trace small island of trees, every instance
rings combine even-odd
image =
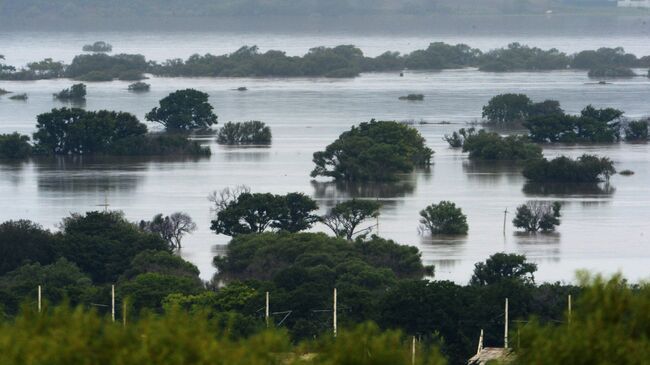
[[[64,101],[81,101],[85,99],[87,93],[86,89],[86,85],[82,83],[78,83],[80,84],[75,84],[70,87],[63,90],[58,93],[55,93],[54,96],[56,99]]]
[[[565,156],[558,157],[549,161],[545,158],[541,159],[528,161],[525,166],[523,172],[523,176],[534,182],[550,182],[573,183],[594,183],[609,180],[610,176],[616,173],[613,162],[608,158],[585,154],[575,160]]]
[[[108,53],[112,52],[112,45],[106,42],[102,41],[97,41],[92,44],[83,45],[82,50],[85,52],[106,53]]]

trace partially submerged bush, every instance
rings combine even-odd
[[[440,203],[430,205],[420,212],[421,219],[420,220],[421,228],[432,234],[443,234],[456,235],[467,234],[468,229],[467,218],[463,213],[461,208],[457,207],[454,203],[447,201],[441,201]]]
[[[649,124],[648,120],[642,120],[638,121],[630,121],[624,129],[625,133],[625,140],[630,141],[647,141],[649,133]]]
[[[451,135],[445,135],[442,139],[449,143],[450,147],[454,148],[458,148],[462,147],[464,143],[468,136],[475,134],[476,130],[475,128],[468,128],[470,129],[461,128],[458,132],[454,131]]]
[[[82,50],[85,52],[90,52],[105,53],[112,52],[112,45],[106,42],[102,41],[97,41],[92,44],[88,44],[83,46]]]
[[[409,94],[405,96],[400,96],[399,99],[400,100],[416,101],[420,101],[424,100],[424,95],[422,94]]]
[[[532,160],[542,158],[542,147],[530,142],[527,137],[523,136],[514,135],[503,137],[496,133],[481,130],[477,133],[468,134],[463,143],[463,152],[469,152],[469,159],[496,160]]]
[[[6,90],[2,88],[0,88],[0,96],[5,95],[11,93],[11,92]]]
[[[589,70],[588,76],[592,78],[625,78],[632,77],[636,76],[635,72],[631,69],[626,67],[600,67]]]
[[[82,83],[72,85],[70,88],[64,89],[58,93],[55,93],[54,96],[56,99],[63,100],[84,100],[87,93],[86,90],[86,85]]]
[[[131,84],[128,87],[129,92],[130,91],[137,92],[146,92],[150,90],[150,84],[142,82],[138,82]]]
[[[225,123],[223,127],[219,130],[217,137],[217,142],[221,144],[227,144],[231,145],[242,144],[270,144],[271,142],[272,136],[270,128],[260,121],[250,121],[246,122],[236,122],[238,123],[229,122]]]
[[[518,207],[516,213],[513,223],[516,228],[523,229],[528,232],[539,232],[537,231],[547,232],[554,231],[556,226],[560,225],[561,209],[561,204],[558,202],[552,202],[531,201]]]
[[[27,135],[22,135],[16,132],[10,134],[0,134],[0,158],[16,159],[20,159],[29,157],[32,151],[32,147],[29,143],[30,139]]]
[[[587,183],[596,183],[605,180],[609,180],[610,176],[616,173],[613,162],[608,158],[585,154],[575,160],[565,156],[558,157],[552,160],[542,159],[529,161],[526,165],[523,171],[523,175],[528,179],[535,182]]]
[[[19,94],[13,95],[8,98],[11,100],[15,100],[24,101],[28,99],[28,95],[26,93],[23,93]]]

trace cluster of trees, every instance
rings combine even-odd
[[[287,56],[285,52],[274,50],[261,53],[256,46],[244,46],[232,53],[223,55],[195,54],[186,59],[170,59],[161,63],[146,60],[144,56],[136,54],[124,54],[110,55],[103,53],[86,54],[75,57],[69,66],[49,59],[29,64],[24,69],[18,70],[14,67],[0,64],[0,79],[25,80],[66,77],[87,81],[140,80],[145,72],[159,76],[180,77],[255,77],[273,76],[284,77],[322,77],[343,78],[356,77],[362,72],[413,70],[436,70],[477,67],[482,71],[501,72],[511,72],[527,70],[560,70],[569,68],[590,70],[589,75],[595,77],[635,75],[630,67],[650,67],[650,56],[639,58],[632,54],[628,54],[621,48],[603,48],[592,51],[584,51],[574,55],[567,55],[555,49],[545,50],[516,43],[484,53],[479,50],[463,44],[452,45],[441,42],[433,42],[427,48],[404,54],[388,51],[376,57],[366,57],[358,47],[350,45],[311,48],[304,56]]]
[[[91,44],[83,45],[82,50],[85,52],[104,53],[108,53],[112,52],[112,45],[106,42],[102,41],[98,41]]]
[[[70,88],[64,89],[58,93],[55,93],[54,96],[56,99],[66,101],[70,100],[73,101],[81,101],[85,99],[87,93],[86,89],[86,85],[82,83],[72,85]]]
[[[167,131],[180,132],[186,132],[196,130],[207,129],[217,122],[217,116],[214,114],[212,105],[208,102],[209,94],[193,89],[186,89],[184,90],[178,90],[170,94],[159,102],[159,107],[153,108],[150,112],[145,115],[146,120],[163,125]]]
[[[417,167],[425,167],[429,165],[433,154],[432,150],[425,145],[425,141],[418,131],[403,124],[392,121],[372,121],[368,123],[362,123],[341,134],[337,140],[327,146],[325,150],[314,153],[313,160],[316,165],[310,176],[314,177],[321,176],[334,178],[339,181],[379,181],[394,180],[399,173],[410,173]]]
[[[151,85],[147,83],[138,81],[129,85],[128,88],[129,91],[138,92],[146,92],[150,91]]]
[[[15,132],[11,134],[0,134],[0,158],[5,159],[23,159],[29,157],[32,153],[32,147],[29,142],[30,138],[27,136]]]
[[[542,158],[542,147],[530,142],[527,137],[518,135],[512,135],[504,137],[495,132],[488,132],[480,129],[477,133],[473,128],[466,130],[462,129],[458,132],[446,138],[453,147],[461,140],[462,152],[469,152],[469,158],[479,160],[507,160],[511,161],[524,160],[532,160]]]
[[[608,158],[585,154],[575,160],[565,156],[556,157],[550,161],[545,158],[536,160],[528,161],[523,170],[523,174],[529,181],[546,183],[550,182],[569,183],[596,183],[604,180],[608,181],[611,175],[616,173],[613,162]]]
[[[515,218],[512,220],[515,227],[525,230],[527,232],[536,232],[540,231],[545,232],[550,232],[555,230],[556,226],[560,226],[561,208],[561,203],[557,202],[552,203],[539,201],[531,201],[517,207]]]
[[[250,144],[261,145],[270,144],[272,139],[271,129],[262,122],[258,121],[250,121],[246,122],[226,122],[218,132],[217,137],[217,142],[221,144],[234,145],[239,145]]]

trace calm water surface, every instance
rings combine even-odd
[[[126,82],[89,83],[86,109],[111,109],[131,112],[141,117],[171,91],[191,87],[208,92],[221,123],[229,121],[262,120],[272,127],[274,138],[270,148],[231,148],[215,145],[211,136],[198,137],[214,150],[211,158],[197,160],[87,159],[43,160],[16,164],[0,163],[0,221],[19,218],[32,219],[53,230],[64,215],[100,208],[106,196],[112,209],[123,210],[129,219],[140,220],[161,212],[185,211],[197,220],[199,231],[185,239],[182,255],[197,265],[206,279],[214,272],[210,262],[215,253],[223,252],[228,237],[213,235],[209,229],[211,214],[206,196],[214,190],[246,183],[255,192],[304,192],[318,200],[323,211],[338,201],[354,196],[379,199],[383,204],[379,225],[380,235],[421,248],[425,264],[436,264],[436,278],[467,282],[474,264],[499,251],[523,253],[539,264],[538,281],[571,280],[577,268],[612,273],[620,270],[632,280],[650,277],[650,149],[647,144],[618,144],[607,146],[562,146],[545,149],[547,156],[594,153],[611,157],[619,170],[630,169],[637,173],[630,177],[614,176],[608,185],[565,189],[527,185],[517,165],[470,162],[462,152],[448,148],[442,136],[480,118],[481,108],[491,96],[505,92],[524,92],[536,100],[551,98],[560,100],[566,112],[577,112],[587,104],[620,108],[630,117],[650,116],[650,79],[640,77],[598,86],[582,72],[569,71],[536,73],[492,74],[468,69],[437,72],[409,72],[402,78],[392,73],[366,74],[351,80],[297,79],[179,79],[151,78],[152,92],[143,94],[128,93]],[[262,49],[279,48],[298,54],[317,44],[355,43],[371,55],[387,49],[406,51],[423,47],[433,39],[411,38],[320,36],[299,37],[248,35],[238,38],[227,35],[198,35],[188,41],[177,35],[75,34],[45,36],[31,33],[0,33],[0,48],[10,62],[19,64],[48,56],[68,61],[84,43],[101,38],[113,42],[118,52],[141,52],[154,59],[185,56],[196,51],[228,52],[243,44],[259,44]],[[340,186],[310,179],[312,153],[324,147],[350,126],[372,118],[413,122],[436,153],[430,169],[403,176],[398,184],[387,185]],[[0,82],[0,88],[30,94],[26,102],[11,101],[0,96],[0,132],[33,133],[36,115],[67,104],[53,100],[51,94],[72,84],[66,80],[26,82]],[[503,234],[503,213],[530,199],[559,200],[564,203],[562,224],[556,234],[531,236],[515,233],[509,221]],[[470,231],[467,237],[430,239],[418,234],[418,213],[424,206],[445,199],[458,203],[468,216]],[[569,51],[621,44],[638,54],[650,54],[650,42],[640,43],[641,38],[555,38],[536,39],[527,43]],[[451,42],[461,41],[485,49],[503,45],[512,39],[480,38],[443,40]],[[426,100],[416,103],[399,101],[397,97],[409,93],[423,93]],[[233,91],[240,86],[247,86],[248,92]]]

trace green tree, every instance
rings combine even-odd
[[[609,180],[610,176],[616,173],[613,162],[608,158],[585,154],[575,160],[565,156],[561,156],[549,161],[548,159],[531,160],[527,162],[523,170],[523,176],[532,181],[537,182],[585,183],[596,183],[604,180]]]
[[[513,135],[502,137],[497,133],[481,130],[476,133],[468,134],[464,139],[462,147],[464,152],[469,152],[469,159],[494,160],[506,160],[510,161],[521,160],[534,160],[542,158],[542,148],[539,146],[530,142],[526,136]]]
[[[162,310],[163,300],[171,294],[179,293],[186,295],[198,294],[202,289],[201,281],[197,278],[193,278],[185,276],[167,275],[154,272],[141,274],[130,280],[121,283],[117,289],[121,297],[129,298],[136,310],[140,310],[144,308],[158,310]]]
[[[55,240],[52,234],[37,224],[27,220],[20,220],[16,221],[8,221],[0,224],[0,256],[2,259],[0,262],[0,275],[17,268],[23,264],[28,262],[46,265],[54,261],[56,256],[55,247]]]
[[[499,282],[503,280],[514,280],[526,284],[534,284],[534,274],[537,270],[537,264],[527,262],[526,257],[522,255],[502,253],[496,253],[485,261],[475,264],[474,272],[470,281],[470,285],[479,286],[491,285]]]
[[[170,94],[159,102],[160,106],[152,109],[145,117],[148,121],[162,124],[168,131],[189,131],[199,129],[206,129],[217,123],[217,117],[213,112],[213,108],[208,101],[209,94],[192,89],[187,89],[183,90],[179,90]]]
[[[353,181],[379,181],[395,179],[397,174],[411,172],[417,167],[429,166],[433,151],[426,146],[424,139],[417,130],[396,122],[378,122],[373,120],[369,123],[363,123],[340,135],[338,139],[326,147],[325,151],[314,152],[313,160],[316,165],[310,176],[314,177],[321,176],[331,177],[336,180]]]
[[[102,41],[98,41],[91,44],[87,44],[82,47],[82,50],[85,52],[108,53],[112,51],[112,45],[106,42]]]
[[[164,275],[180,276],[184,276],[196,279],[200,272],[196,266],[180,257],[165,251],[149,250],[145,250],[136,255],[131,262],[129,267],[125,271],[122,277],[127,280],[135,277],[141,274],[148,273],[156,273]]]
[[[22,135],[16,132],[10,134],[0,134],[0,158],[15,159],[24,159],[30,157],[32,153],[32,147],[29,142],[30,140],[29,136]]]
[[[75,84],[70,87],[63,90],[58,93],[55,93],[54,96],[56,99],[63,100],[84,100],[87,93],[86,89],[86,85],[82,83],[78,83],[80,84]]]
[[[647,120],[640,120],[638,121],[630,121],[625,128],[625,140],[630,141],[647,141],[649,133],[648,134],[649,128]]]
[[[482,115],[488,122],[502,124],[523,122],[528,116],[532,103],[528,96],[521,94],[510,94],[503,94],[493,97],[483,109]]]
[[[517,208],[515,217],[513,220],[513,225],[517,228],[521,228],[528,232],[535,232],[539,231],[546,232],[554,231],[556,226],[560,225],[561,209],[561,204],[558,202],[549,203],[549,202],[531,201],[522,205]]]
[[[430,205],[420,212],[420,223],[424,230],[428,231],[432,234],[467,234],[468,229],[467,218],[463,213],[461,208],[457,207],[454,203],[447,201],[441,201],[440,203]]]
[[[321,217],[320,221],[325,225],[332,230],[336,237],[342,237],[351,240],[358,235],[364,236],[372,231],[368,228],[358,230],[359,225],[365,221],[379,216],[380,203],[372,200],[360,200],[355,199],[339,203],[330,210],[329,213]]]
[[[237,145],[238,144],[270,144],[271,142],[272,136],[270,128],[260,121],[251,121],[240,123],[227,122],[219,131],[217,137],[217,142],[221,144]]]

